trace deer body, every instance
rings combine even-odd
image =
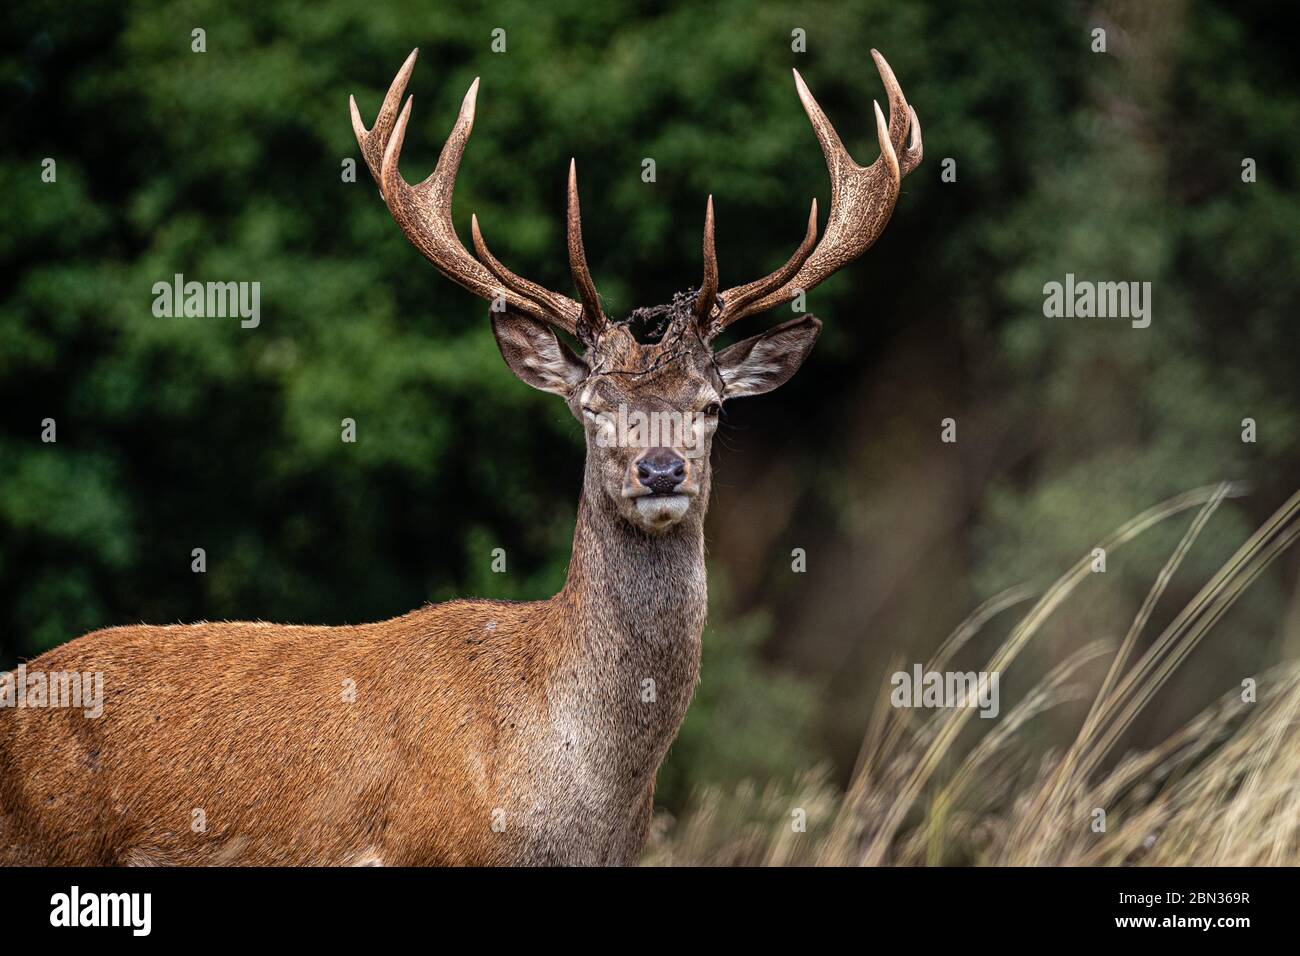
[[[458,601],[425,607],[393,620],[355,627],[307,627],[236,623],[114,628],[93,633],[29,662],[28,671],[96,671],[105,674],[104,716],[88,721],[79,710],[19,709],[0,723],[0,863],[13,865],[242,864],[386,865],[623,864],[636,860],[649,823],[655,773],[680,725],[696,683],[706,605],[702,521],[685,522],[668,535],[649,537],[583,499],[567,586],[551,600],[536,602]],[[654,700],[646,700],[644,680],[654,680]],[[195,810],[203,811],[203,830],[193,828]]]
[[[351,103],[357,141],[390,211],[412,243],[449,278],[493,301],[492,328],[503,357],[517,378],[562,397],[586,434],[587,459],[568,579],[560,594],[541,602],[453,601],[360,627],[316,627],[245,623],[118,627],[87,635],[30,661],[28,672],[103,674],[103,713],[92,720],[76,709],[0,709],[0,864],[384,864],[616,864],[636,861],[649,826],[656,774],[681,724],[698,678],[707,602],[703,526],[710,488],[709,452],[722,402],[772,390],[790,378],[809,354],[821,324],[805,315],[715,352],[710,343],[733,322],[808,290],[873,244],[889,219],[903,177],[922,159],[919,126],[885,60],[873,52],[889,96],[889,124],[875,107],[881,157],[868,168],[855,165],[796,72],[796,86],[826,157],[833,183],[828,229],[818,244],[815,200],[803,242],[785,266],[766,277],[719,293],[711,196],[706,209],[703,282],[667,309],[672,321],[657,343],[645,344],[605,315],[585,260],[574,164],[568,183],[568,251],[579,302],[510,273],[487,249],[476,218],[470,221],[477,259],[459,243],[449,213],[455,177],[474,119],[476,79],[431,177],[412,188],[396,170],[411,108],[397,109],[417,55],[408,57],[369,131]],[[625,423],[659,419],[679,424],[669,435]],[[580,341],[581,356],[555,334],[556,329]]]

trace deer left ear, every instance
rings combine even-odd
[[[805,316],[783,323],[768,331],[733,344],[716,355],[715,362],[724,382],[724,398],[736,398],[766,393],[785,383],[800,367],[810,352],[823,324],[813,316]]]
[[[535,388],[567,397],[574,386],[582,382],[588,374],[587,366],[561,341],[549,327],[528,317],[508,311],[503,313],[493,313],[491,319],[493,333],[505,362],[518,378]]]

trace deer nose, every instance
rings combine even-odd
[[[686,461],[675,452],[666,448],[655,448],[648,451],[637,464],[637,472],[640,483],[655,494],[670,494],[686,479]]]

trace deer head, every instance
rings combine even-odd
[[[627,321],[611,320],[604,312],[589,270],[583,243],[575,163],[571,161],[568,179],[567,246],[578,302],[510,272],[488,249],[476,216],[470,219],[476,259],[458,239],[450,218],[455,179],[473,124],[479,80],[472,82],[433,173],[416,187],[405,182],[397,168],[411,109],[411,98],[397,111],[419,50],[412,52],[392,83],[372,129],[365,129],[354,98],[349,98],[353,126],[365,160],[394,219],[411,242],[447,277],[493,303],[491,328],[508,367],[529,386],[560,395],[587,431],[588,475],[595,475],[610,505],[631,524],[651,534],[665,532],[708,501],[709,452],[722,404],[736,398],[765,393],[788,381],[807,356],[822,326],[813,316],[801,316],[717,352],[711,344],[723,330],[741,318],[774,307],[808,291],[870,247],[885,228],[898,197],[901,181],[922,159],[921,128],[884,57],[871,51],[889,98],[889,119],[874,105],[880,156],[869,168],[856,165],[796,70],[796,89],[826,158],[831,181],[831,207],[825,232],[817,242],[817,203],[813,200],[804,239],[786,264],[766,277],[719,292],[712,196],[706,206],[703,246],[704,264],[701,286],[666,306],[633,314],[666,316],[662,337],[651,345],[638,342]],[[581,355],[555,334],[558,329],[577,341]]]

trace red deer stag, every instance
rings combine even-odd
[[[887,225],[905,176],[922,160],[920,126],[884,58],[872,51],[889,99],[889,120],[874,106],[881,156],[869,167],[857,166],[797,72],[795,86],[828,162],[832,207],[819,243],[815,200],[803,241],[787,263],[769,276],[719,292],[712,199],[706,206],[701,287],[666,309],[667,326],[657,344],[639,344],[627,324],[606,317],[583,248],[575,168],[568,168],[567,246],[577,301],[515,275],[489,251],[476,218],[470,221],[476,258],[458,240],[450,215],[455,179],[473,123],[478,80],[471,85],[432,176],[413,187],[397,171],[412,102],[398,110],[417,52],[403,64],[368,131],[352,99],[351,117],[362,152],[391,214],[410,241],[448,278],[492,301],[491,327],[506,364],[526,384],[561,396],[586,433],[587,457],[567,582],[557,596],[532,603],[456,599],[380,623],[332,627],[239,623],[116,627],[89,634],[28,662],[25,674],[102,673],[103,716],[89,720],[81,710],[32,707],[0,709],[0,864],[625,864],[635,862],[646,838],[657,771],[680,726],[697,681],[707,598],[703,527],[710,488],[709,449],[722,402],[771,390],[788,380],[807,357],[821,326],[803,315],[715,353],[710,343],[731,324],[808,291],[870,247]],[[682,425],[667,439],[640,430],[655,412]],[[579,357],[555,333],[558,329],[582,345]]]

